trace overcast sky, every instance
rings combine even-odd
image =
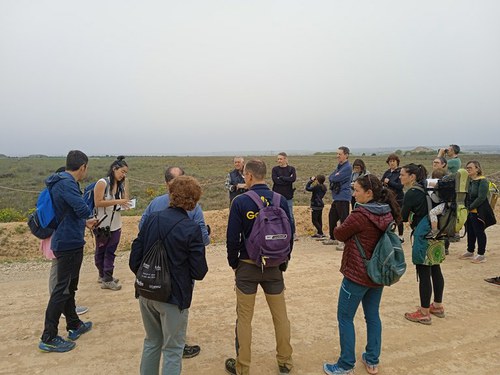
[[[500,1],[496,0],[342,0],[268,0],[90,1],[0,0],[0,152],[9,155],[45,154],[62,155],[71,149],[81,149],[90,155],[105,154],[176,154],[183,153],[305,150],[318,151],[333,150],[342,144],[353,148],[460,144],[479,145],[500,143]]]

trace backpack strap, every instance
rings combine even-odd
[[[259,210],[263,208],[264,208],[264,204],[260,197],[256,192],[252,190],[248,190],[248,191],[244,193],[246,195],[251,198],[254,203],[258,206]]]
[[[354,239],[357,247],[365,264],[365,266],[368,261],[366,254],[363,247],[360,242],[357,235],[354,235]],[[391,221],[388,225],[384,232],[382,232],[382,233],[377,241],[378,242],[384,233],[395,228],[396,224],[395,221]]]

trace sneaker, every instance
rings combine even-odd
[[[76,306],[76,311],[77,315],[82,315],[86,313],[87,311],[88,313],[89,308],[86,306]]]
[[[183,350],[183,354],[182,358],[192,358],[196,356],[200,353],[201,349],[200,346],[196,345],[191,346],[186,344]]]
[[[445,317],[444,306],[436,307],[433,302],[430,306],[430,311],[429,309],[430,314],[432,314],[440,318],[444,318]]]
[[[329,375],[346,374],[354,374],[354,369],[347,370],[340,367],[339,367],[337,363],[331,364],[325,363],[323,367],[324,372]]]
[[[230,358],[225,361],[225,369],[227,373],[234,375],[236,375],[236,361],[234,358]]]
[[[378,364],[370,364],[366,359],[366,353],[362,353],[362,361],[365,366],[366,371],[370,374],[373,375],[378,374]]]
[[[278,365],[279,375],[286,375],[290,374],[291,370],[292,369],[290,369],[284,365]]]
[[[467,251],[459,257],[459,259],[464,260],[468,260],[473,258],[474,257],[474,253],[473,252],[469,252]]]
[[[338,243],[338,241],[333,239],[328,239],[323,241],[323,245],[337,245]]]
[[[415,322],[417,322],[425,325],[429,325],[432,323],[430,315],[424,315],[419,307],[416,312],[410,313],[405,313],[405,318],[410,321]]]
[[[315,234],[311,236],[311,238],[316,239],[325,238],[325,235],[321,234]]]
[[[43,352],[58,352],[60,353],[67,352],[75,348],[76,344],[75,342],[64,340],[61,336],[57,336],[48,342],[46,342],[40,341],[39,346],[38,344],[39,349]]]
[[[324,235],[323,235],[320,237],[316,238],[316,241],[326,241],[327,239],[328,238]]]
[[[484,280],[489,283],[500,286],[500,276],[495,277],[486,279],[484,279]]]
[[[487,261],[486,260],[485,255],[476,255],[471,261],[472,263],[477,264],[483,263]]]
[[[102,277],[99,276],[97,280],[97,283],[102,283],[103,281]],[[119,281],[119,279],[118,278],[114,278],[113,276],[113,281],[116,283],[120,282]]]
[[[75,330],[69,330],[68,333],[68,339],[72,341],[74,341],[78,339],[81,335],[91,330],[93,325],[91,321],[87,321],[89,322],[81,322],[80,326]]]
[[[450,237],[449,236],[449,241],[452,242],[460,242],[460,238],[461,239],[459,234],[455,234],[454,236]]]
[[[101,289],[109,289],[115,291],[121,290],[122,286],[118,284],[113,280],[114,281],[104,282],[104,280],[101,284]]]
[[[340,251],[344,251],[344,246],[346,245],[342,242],[338,242],[340,243],[336,246],[336,250]]]

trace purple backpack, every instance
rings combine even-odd
[[[249,236],[245,242],[245,246],[250,259],[256,262],[257,265],[263,267],[275,267],[288,260],[291,250],[290,246],[291,236],[291,228],[289,220],[284,210],[280,207],[281,195],[273,191],[272,205],[265,206],[259,195],[254,191],[250,190],[244,194],[248,196],[257,204],[259,211],[254,220],[253,227]]]

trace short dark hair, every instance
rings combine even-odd
[[[86,154],[81,151],[77,150],[72,150],[68,152],[66,159],[66,170],[69,171],[75,171],[79,169],[82,165],[84,165],[88,164],[88,158]]]
[[[350,153],[350,149],[348,147],[344,146],[337,147],[339,148],[337,149],[342,150],[345,155],[349,155]]]
[[[455,154],[459,154],[460,152],[460,148],[459,146],[455,144],[451,144],[450,146],[453,150]]]
[[[353,162],[352,166],[353,168],[357,166],[360,167],[362,175],[366,173],[366,167],[364,161],[361,159],[357,159]]]
[[[427,171],[425,167],[421,164],[417,164],[411,163],[401,167],[410,175],[415,175],[417,184],[418,183],[423,183],[427,176]]]
[[[263,180],[265,177],[267,172],[267,168],[265,162],[261,160],[255,159],[253,159],[248,161],[245,165],[244,170],[251,173],[255,178],[259,180]]]
[[[394,153],[393,153],[389,155],[388,156],[386,160],[387,165],[391,160],[395,160],[395,162],[396,160],[398,167],[400,163],[400,159],[398,155]]]
[[[320,174],[316,176],[316,179],[319,184],[324,184],[324,183],[326,179],[325,175]]]
[[[170,166],[166,168],[165,173],[165,179],[166,183],[168,183],[178,176],[176,176],[171,173],[174,169],[178,169],[180,170],[180,174],[179,176],[181,176],[185,174],[184,170],[180,167],[174,166]]]
[[[433,160],[439,160],[440,164],[444,165],[445,167],[447,166],[447,162],[446,158],[442,157],[437,157]]]

